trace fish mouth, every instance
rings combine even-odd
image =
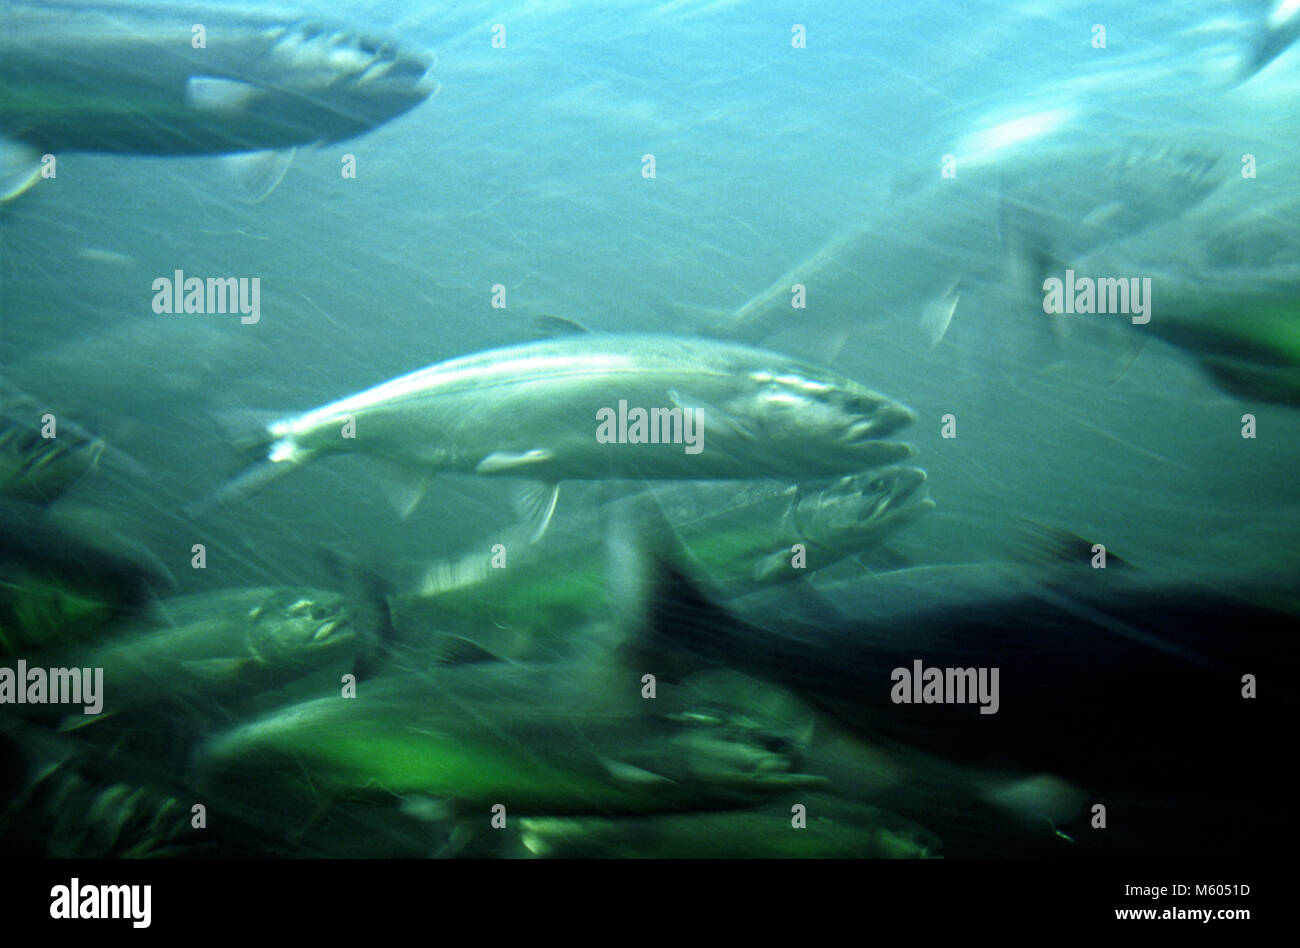
[[[336,90],[342,88],[362,96],[392,98],[403,101],[410,107],[435,93],[439,86],[432,74],[437,59],[433,54],[400,45],[383,37],[354,31],[330,29],[318,22],[309,21],[276,31],[272,36],[275,43],[271,56],[288,69],[305,68],[329,75],[327,85]]]
[[[871,404],[854,404],[847,406],[858,415],[857,419],[850,423],[845,432],[845,443],[852,445],[858,445],[877,440],[894,433],[912,423],[917,418],[909,408],[900,404],[888,402],[878,402]]]
[[[433,54],[399,47],[387,40],[360,34],[343,34],[334,38],[335,48],[346,51],[343,55],[356,58],[357,64],[348,75],[349,84],[358,91],[382,90],[387,93],[402,93],[417,101],[427,98],[437,90],[438,85],[432,74],[437,59]]]
[[[320,624],[309,638],[308,645],[315,645],[330,644],[339,638],[341,633],[346,633],[351,625],[346,617],[336,617]]]
[[[901,466],[842,478],[823,490],[799,500],[795,508],[795,525],[801,536],[826,538],[845,533],[856,533],[868,527],[887,528],[934,508],[935,504],[921,491],[928,477],[921,469]]]
[[[905,509],[911,509],[913,499],[921,500],[918,493],[927,480],[925,472],[918,468],[899,467],[876,472],[867,485],[876,495],[873,501],[868,505],[859,522],[882,522],[894,519]]]
[[[386,82],[409,89],[412,95],[425,99],[438,90],[438,84],[432,73],[436,62],[432,55],[426,56],[407,52],[391,58],[378,57],[360,73],[352,79],[357,86]]]

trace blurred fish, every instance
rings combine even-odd
[[[665,815],[643,818],[557,817],[527,817],[519,821],[517,849],[511,855],[557,858],[735,858],[937,858],[942,845],[939,839],[914,822],[880,809],[821,794],[794,795],[786,804],[733,811]],[[794,828],[791,807],[798,802],[806,808],[806,826]]]
[[[1018,570],[976,565],[918,568],[820,587],[810,583],[780,586],[731,603],[731,612],[723,611],[688,580],[668,567],[658,590],[650,598],[651,626],[682,665],[646,664],[666,678],[721,665],[766,678],[798,694],[851,731],[884,747],[910,750],[989,773],[973,780],[1013,805],[1040,794],[1047,778],[1094,794],[1133,794],[1146,809],[1143,830],[1166,847],[1181,848],[1189,808],[1211,801],[1221,817],[1219,846],[1240,845],[1262,829],[1242,794],[1252,793],[1224,753],[1253,767],[1268,759],[1268,721],[1294,713],[1295,692],[1289,680],[1268,672],[1291,647],[1297,622],[1292,584],[1244,577],[1214,585],[1199,579],[1162,579],[1135,570],[1082,570],[1041,582]],[[940,670],[998,669],[991,714],[969,694],[959,701],[898,702],[898,669],[921,677],[915,663]],[[1268,696],[1246,701],[1241,693],[1246,674],[1267,681]],[[1034,791],[1011,790],[1036,780]]]
[[[266,692],[275,692],[302,675],[334,663],[338,676],[349,671],[372,630],[358,628],[356,611],[342,595],[319,589],[262,587],[200,593],[158,601],[152,612],[167,623],[136,621],[108,630],[109,640],[94,647],[69,651],[63,664],[104,669],[104,717],[137,708],[155,709],[161,704],[191,709],[196,703],[218,703],[223,718]],[[94,724],[99,718],[73,716],[77,725]]]
[[[70,742],[46,735],[33,728],[9,729],[0,738],[0,750],[10,779],[0,793],[0,852],[12,858],[167,858],[196,855],[213,850],[211,834],[193,830],[189,806],[176,797],[181,790],[152,782],[144,767],[123,780],[121,759],[107,763]]]
[[[914,451],[909,445],[881,440],[912,421],[913,414],[901,404],[830,372],[774,353],[704,339],[664,336],[582,334],[485,352],[443,362],[266,427],[261,443],[269,446],[266,460],[228,486],[223,496],[244,494],[324,454],[358,451],[391,462],[398,506],[405,512],[416,506],[434,472],[445,471],[532,479],[520,508],[536,539],[552,519],[561,479],[808,479],[849,474],[903,459]],[[636,409],[643,413],[639,434],[627,423]],[[597,433],[604,428],[617,443],[602,443]]]
[[[986,169],[995,176],[1000,197],[999,232],[1011,259],[1008,270],[1013,298],[1023,302],[1029,315],[1042,322],[1042,284],[1048,276],[1062,277],[1066,268],[1098,247],[1133,237],[1193,210],[1228,178],[1221,156],[1190,144],[1182,145],[1130,137],[1091,144],[1064,142],[1023,153],[1015,150]]]
[[[46,509],[0,498],[0,654],[8,655],[58,644],[96,632],[112,619],[146,607],[158,594],[175,584],[164,564],[148,550],[121,536],[101,537],[88,525],[57,518]]]
[[[701,676],[688,684],[661,689],[653,700],[643,699],[636,671],[616,664],[604,661],[534,665],[482,663],[424,671],[408,668],[358,686],[355,698],[331,697],[283,708],[213,738],[197,751],[194,772],[202,790],[238,809],[268,807],[299,814],[341,799],[393,802],[398,796],[436,801],[436,812],[458,817],[479,816],[485,826],[496,803],[512,815],[672,812],[746,805],[776,794],[821,784],[820,779],[796,771],[799,747],[807,741],[811,720],[804,710],[755,682],[737,686],[738,676]]]
[[[432,94],[431,57],[384,39],[288,14],[216,3],[160,4],[144,0],[115,3],[84,0],[5,3],[0,41],[0,134],[4,134],[4,171],[0,199],[16,196],[39,179],[41,156],[66,150],[158,155],[223,154],[288,148],[315,142],[334,142],[357,136],[411,109]]]
[[[1289,293],[1257,287],[1234,293],[1224,293],[1225,283],[1218,283],[1215,289],[1168,301],[1162,300],[1147,326],[1154,335],[1192,354],[1217,386],[1241,397],[1300,408],[1300,286],[1294,286]]]
[[[466,634],[497,656],[516,658],[556,644],[555,630],[574,628],[585,619],[608,612],[606,565],[591,540],[613,522],[625,522],[644,537],[660,531],[686,553],[694,566],[733,596],[804,575],[791,564],[793,545],[804,545],[808,569],[820,568],[873,547],[935,505],[918,494],[926,478],[918,468],[892,467],[826,482],[787,485],[743,482],[672,484],[608,504],[592,515],[573,514],[535,546],[503,540],[504,564],[494,567],[493,543],[485,542],[483,551],[440,560],[424,569],[412,592],[394,600],[399,623],[409,635],[435,629]]]
[[[881,543],[888,535],[935,507],[932,500],[917,496],[927,477],[920,468],[896,466],[838,479],[830,483],[795,485],[779,490],[753,486],[738,493],[732,503],[693,519],[672,519],[676,537],[697,562],[703,564],[715,585],[721,583],[730,595],[738,595],[757,587],[793,580],[802,575],[801,569],[818,570]],[[745,537],[743,527],[782,508],[770,537]],[[805,547],[806,564],[796,569],[792,564],[794,546]]]
[[[951,145],[951,175],[941,174],[941,167],[901,176],[889,193],[876,198],[863,224],[815,251],[762,291],[728,314],[712,314],[710,326],[719,336],[757,342],[783,328],[839,324],[847,306],[885,320],[901,313],[935,347],[968,304],[962,302],[975,291],[1004,294],[996,310],[1019,309],[1040,329],[1049,325],[1042,313],[1042,279],[1100,245],[1130,237],[1194,209],[1228,177],[1220,155],[1195,140],[1179,141],[1145,131],[1119,130],[1083,104],[1082,92],[1059,90],[1055,108],[1001,109]],[[805,309],[792,309],[791,290],[795,283],[806,287]]]
[[[56,499],[97,465],[105,447],[104,441],[80,428],[70,421],[43,412],[36,401],[0,381],[0,495],[34,503],[48,503]]]

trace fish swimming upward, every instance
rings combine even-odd
[[[0,40],[0,199],[13,198],[37,181],[43,154],[76,151],[153,155],[217,155],[291,148],[304,144],[344,140],[366,132],[413,108],[433,92],[432,57],[384,39],[282,13],[211,3],[157,5],[147,0],[101,4],[90,0],[5,3]]]
[[[498,349],[439,363],[266,427],[260,443],[268,446],[265,460],[229,485],[221,496],[239,496],[324,454],[354,452],[385,460],[407,487],[399,503],[404,513],[414,508],[435,471],[523,478],[535,482],[523,507],[539,538],[554,511],[559,481],[566,479],[807,479],[844,475],[899,461],[914,453],[911,445],[883,440],[913,420],[913,413],[901,404],[831,372],[771,352],[698,338],[651,335],[582,334]]]

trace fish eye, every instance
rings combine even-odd
[[[310,616],[313,620],[322,620],[326,618],[328,614],[328,610],[322,605],[318,604],[311,609]]]

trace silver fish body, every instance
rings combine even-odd
[[[604,658],[598,663],[543,664],[482,663],[427,672],[399,671],[359,685],[355,699],[331,696],[284,707],[212,737],[196,750],[193,779],[211,792],[246,798],[250,806],[301,811],[304,793],[318,801],[344,798],[392,801],[399,796],[422,794],[475,815],[500,802],[513,814],[674,812],[748,805],[773,795],[821,785],[820,778],[798,772],[796,763],[811,730],[806,711],[777,692],[757,691],[769,705],[730,694],[728,676],[702,676],[698,681],[664,690],[654,702],[641,699],[637,679]]]
[[[565,479],[643,478],[692,479],[810,478],[842,475],[901,460],[913,452],[909,445],[883,440],[914,419],[908,408],[857,383],[792,358],[743,346],[696,338],[647,335],[582,335],[488,351],[439,363],[267,427],[270,470],[286,470],[328,453],[358,452],[381,457],[411,469],[519,477],[552,483]],[[604,443],[597,437],[603,413],[635,409],[677,411],[681,426],[663,421],[660,428],[669,437],[657,443]],[[698,452],[688,451],[691,419],[702,435]]]
[[[356,31],[246,7],[202,3],[158,5],[148,2],[111,3],[50,1],[6,4],[0,24],[0,134],[43,152],[78,151],[163,155],[214,154],[286,148],[318,141],[337,141],[361,134],[416,106],[433,92],[430,56]]]

